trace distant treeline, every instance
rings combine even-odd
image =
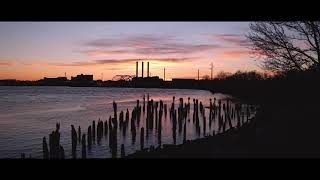
[[[258,100],[256,101],[267,100],[271,100],[270,98],[279,100],[279,98],[286,98],[286,100],[296,99],[303,98],[309,96],[317,97],[320,91],[318,87],[320,82],[320,71],[311,69],[306,71],[290,71],[282,73],[272,74],[261,73],[254,71],[238,71],[233,74],[229,73],[221,72],[212,80],[201,80],[198,85],[200,89],[206,89],[210,90],[214,92],[219,92],[226,93],[252,100]]]

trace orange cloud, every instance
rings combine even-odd
[[[15,64],[15,62],[11,61],[4,60],[0,60],[0,66],[10,66]]]

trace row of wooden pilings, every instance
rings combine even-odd
[[[95,121],[92,121],[92,125],[89,126],[87,130],[87,134],[81,132],[81,126],[78,127],[78,134],[72,124],[71,126],[72,158],[77,158],[76,153],[77,143],[81,144],[82,149],[81,158],[87,158],[87,149],[90,150],[93,143],[97,142],[99,146],[102,136],[109,137],[109,146],[112,158],[117,158],[117,134],[118,128],[122,132],[122,136],[126,136],[126,132],[129,125],[129,111],[127,108],[125,115],[123,111],[120,112],[118,120],[117,106],[116,102],[113,102],[113,107],[114,113],[112,118],[110,115],[109,120],[102,121],[99,119],[96,126]],[[153,99],[149,100],[149,94],[145,102],[145,96],[143,96],[143,103],[141,106],[138,99],[136,104],[131,113],[130,129],[132,138],[132,144],[134,144],[136,140],[137,124],[139,128],[141,113],[147,111],[145,127],[140,127],[140,149],[144,151],[144,138],[148,139],[149,132],[156,128],[158,135],[158,147],[161,147],[162,118],[163,114],[167,118],[167,105],[161,100],[158,102],[154,102]],[[236,127],[238,128],[245,122],[241,104],[236,104],[233,108],[228,99],[226,104],[222,104],[220,99],[216,105],[216,98],[212,101],[210,98],[209,115],[209,129],[211,129],[211,125],[218,119],[218,124],[219,128],[217,133],[226,131],[226,125],[228,124],[229,128],[234,128],[231,123],[231,119],[237,118],[237,123]],[[187,127],[186,129],[187,121],[190,122],[190,97],[188,97],[188,102],[184,103],[183,98],[179,98],[179,104],[177,109],[175,109],[175,96],[173,96],[170,110],[170,119],[172,123],[172,132],[174,145],[176,143],[176,138],[177,124],[179,135],[183,130],[183,143],[186,142]],[[43,139],[43,158],[64,158],[64,150],[60,143],[60,124],[57,123],[56,130],[51,133],[49,137],[49,148],[48,148],[45,136]],[[206,136],[206,123],[205,108],[202,103],[202,102],[197,99],[193,99],[193,124],[195,124],[197,134],[200,136],[200,122],[199,113],[202,118],[203,135]],[[125,151],[124,144],[121,144],[120,157],[125,157]],[[246,113],[247,117],[246,121],[249,120],[250,113],[249,106],[247,106]],[[223,109],[224,115],[221,114]],[[155,147],[151,146],[151,150]],[[213,130],[213,136],[215,133]]]

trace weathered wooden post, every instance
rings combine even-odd
[[[84,133],[82,136],[82,159],[86,159],[86,138],[84,137],[86,137]]]
[[[138,109],[139,105],[139,99],[135,102],[137,102],[136,106]]]
[[[132,112],[131,122],[131,126],[132,140],[132,144],[134,144],[135,143],[136,135],[135,119],[136,117],[136,108],[134,108]]]
[[[121,131],[124,123],[123,111],[121,111],[119,117],[119,123],[120,129]]]
[[[206,118],[204,114],[205,114],[205,111],[204,107],[202,111],[203,113],[203,136],[207,135],[206,134]]]
[[[183,139],[183,143],[186,143],[186,123],[185,121],[184,126]]]
[[[88,147],[90,150],[92,143],[92,137],[91,126],[89,126],[88,128],[87,137],[88,135],[87,141],[88,139]]]
[[[96,133],[95,134],[96,130],[95,132],[96,129],[95,122],[93,119],[92,126],[92,137],[93,143],[95,143],[95,139]]]
[[[46,137],[43,137],[43,159],[49,159],[49,152],[46,140]]]
[[[199,124],[199,104],[198,106],[199,102],[198,104],[198,99],[196,99],[196,119],[198,126]],[[199,127],[200,127],[200,126],[199,125]]]
[[[158,129],[158,102],[155,102],[155,107],[154,105],[155,111],[155,129]]]
[[[103,123],[99,118],[97,125],[97,141],[98,145],[100,145],[100,141],[102,137],[103,133]]]
[[[146,125],[145,128],[146,126],[146,131],[148,131],[149,125],[149,119],[150,113],[150,109],[149,105],[150,107],[150,102],[147,102],[147,107],[146,108],[147,114],[145,119],[146,119],[145,123],[146,121]]]
[[[151,111],[150,120],[150,129],[152,130],[153,129],[154,119],[154,103],[152,98],[150,104],[151,104],[150,111]]]
[[[143,95],[143,113],[145,113],[145,95]]]
[[[126,124],[128,127],[129,119],[129,113],[128,108],[126,112],[126,117],[125,122],[126,120]]]
[[[108,133],[108,122],[109,121],[105,120],[104,125],[104,133],[106,137]]]
[[[109,131],[111,134],[112,128],[112,119],[110,115],[109,117],[108,123],[109,127]]]
[[[77,141],[77,134],[75,129],[73,125],[71,125],[71,133],[72,147],[72,156],[75,160],[76,157],[76,153]]]
[[[109,123],[109,148],[113,149],[112,148],[112,144],[113,136],[112,138],[113,134],[113,129],[111,123]]]
[[[158,122],[159,120],[158,125],[158,144],[160,148],[161,146],[161,138],[162,124],[161,120],[162,118],[162,106],[160,106],[159,118]]]
[[[144,147],[144,129],[142,126],[140,134],[140,145],[142,151]]]
[[[141,107],[140,105],[137,109],[138,113],[137,114],[137,118],[138,128],[140,126],[140,122],[141,112]]]
[[[187,112],[190,113],[190,97],[188,97],[188,103],[187,108]]]
[[[193,122],[194,124],[196,119],[195,117],[196,113],[195,115],[196,111],[196,107],[195,100],[193,97]]]
[[[232,129],[233,128],[231,120],[230,113],[225,113],[226,121],[227,121],[229,125],[229,129]],[[230,112],[230,110],[227,111]]]
[[[176,109],[174,108],[175,96],[173,96],[173,109]]]
[[[114,121],[115,119],[114,123],[115,121],[114,126],[117,130],[117,105],[115,101],[113,101],[114,117]]]
[[[78,139],[80,145],[81,142],[81,127],[79,125],[78,130]]]
[[[175,145],[176,143],[176,122],[177,124],[176,119],[176,109],[173,113],[172,124],[173,122],[173,129],[172,127],[173,133],[173,139]]]
[[[56,130],[52,132],[49,136],[49,138],[50,158],[55,159],[59,159],[64,158],[64,152],[62,146],[60,144],[60,132],[59,134],[60,125],[58,122],[56,125]]]

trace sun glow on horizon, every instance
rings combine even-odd
[[[214,75],[220,71],[233,72],[240,70],[260,70],[254,61],[247,46],[248,42],[243,38],[249,23],[236,23],[208,22],[198,23],[194,22],[176,23],[165,22],[161,23],[103,23],[82,23],[71,22],[67,23],[22,23],[18,22],[12,23],[1,22],[0,27],[0,37],[4,40],[0,45],[0,79],[37,80],[46,77],[61,77],[66,73],[68,78],[81,74],[93,74],[95,80],[101,79],[110,80],[117,75],[135,75],[135,62],[139,61],[139,74],[141,74],[141,62],[145,62],[145,75],[148,61],[150,65],[150,72],[152,76],[163,77],[163,69],[166,68],[166,81],[175,78],[197,78],[197,71],[200,70],[200,76],[210,75],[210,63],[214,64]],[[39,28],[45,28],[48,30],[39,34]],[[109,27],[107,31],[103,30],[105,26]]]

